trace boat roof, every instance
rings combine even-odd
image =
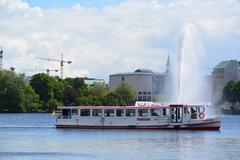
[[[170,105],[158,105],[142,106],[62,106],[57,108],[60,109],[147,109],[164,108],[180,108],[197,107],[204,107],[208,105],[190,105],[176,104],[172,104]]]

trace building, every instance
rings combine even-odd
[[[137,94],[137,95],[136,99],[140,101],[151,101],[153,100],[155,96],[168,93],[170,90],[171,73],[170,72],[170,61],[168,57],[166,68],[166,72],[165,73],[161,73],[153,72],[152,70],[148,69],[138,69],[133,72],[121,73],[113,74],[109,76],[109,86],[112,91],[116,90],[122,83],[126,83],[130,85],[134,90]]]
[[[234,60],[229,60],[227,61],[223,61],[218,64],[213,70],[212,75],[212,101],[213,103],[217,103],[221,101],[222,95],[223,90],[227,83],[231,80],[240,80],[240,61]]]
[[[88,86],[102,85],[105,85],[105,83],[104,79],[100,79],[90,78],[84,78],[84,83]]]

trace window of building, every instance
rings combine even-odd
[[[151,109],[151,116],[160,116],[161,114],[160,109]]]
[[[141,95],[142,93],[143,92],[138,92],[138,95]]]
[[[148,96],[147,99],[149,101],[151,101],[151,96]]]
[[[138,109],[138,116],[148,116],[148,109]]]
[[[144,97],[143,95],[143,101],[146,101],[147,100],[145,95]]]
[[[123,117],[124,115],[123,109],[117,109],[116,112],[116,116],[119,117]]]
[[[146,95],[148,93],[144,91],[143,94]]]
[[[104,116],[107,117],[114,117],[114,109],[105,109],[104,112]]]
[[[126,117],[134,117],[135,115],[135,109],[126,109],[125,112]]]
[[[93,109],[92,112],[93,116],[102,116],[102,109]]]
[[[90,116],[90,109],[81,109],[81,113],[80,111],[81,115],[82,116]]]
[[[138,100],[141,101],[142,101],[142,96],[138,96]]]
[[[148,92],[148,95],[151,95],[151,92]]]
[[[78,114],[78,109],[72,109],[72,114],[73,116],[77,116]]]

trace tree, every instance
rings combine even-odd
[[[39,97],[29,85],[23,78],[21,75],[17,76],[14,72],[10,71],[0,71],[0,111],[3,112],[35,112],[39,111],[40,104],[39,99]]]
[[[50,77],[53,78],[54,82],[53,93],[54,91],[54,99],[58,100],[58,102],[59,102],[63,101],[64,95],[64,91],[68,85],[66,81],[59,78],[56,78]]]
[[[84,79],[82,78],[76,77],[78,78],[66,78],[65,80],[68,84],[68,85],[72,86],[72,87],[76,92],[78,95],[79,96],[83,96],[83,92],[87,87],[88,86],[84,83]]]
[[[69,85],[65,88],[64,93],[64,104],[67,105],[74,105],[75,101],[77,97],[77,93],[73,88],[73,87]]]
[[[122,83],[115,91],[116,94],[120,95],[123,100],[125,101],[127,105],[133,105],[137,95],[135,91],[133,90],[131,86],[125,83]]]
[[[105,96],[109,93],[109,88],[107,86],[103,85],[96,85],[88,87],[86,91],[85,90],[85,95],[88,96],[104,97]]]
[[[84,88],[83,95],[85,96],[79,97],[77,98],[75,102],[77,106],[78,105],[85,105],[89,106],[87,105],[98,106],[103,105],[103,103],[104,101],[106,105],[106,97],[109,93],[109,88],[107,86],[103,85],[93,85],[95,86],[90,86],[85,89]]]
[[[91,106],[100,106],[102,105],[101,98],[99,97],[93,97],[89,96],[91,97],[78,97],[75,102],[76,105]]]
[[[59,103],[56,99],[52,99],[48,101],[47,106],[48,106],[47,111],[49,112],[53,112],[55,109],[56,111],[56,109],[59,104]]]
[[[102,99],[102,104],[105,106],[122,106],[126,105],[126,103],[122,98],[121,96],[115,93],[111,92]]]
[[[39,108],[41,107],[39,99],[39,95],[36,94],[30,85],[26,85],[25,88],[25,95],[24,104],[26,112],[38,112],[42,109]]]
[[[238,81],[229,81],[225,87],[224,86],[223,95],[223,100],[225,100],[231,103],[232,103],[233,107],[235,106],[236,102],[240,102],[240,81],[236,82]]]
[[[62,82],[46,74],[42,73],[38,74],[35,74],[30,81],[30,84],[35,91],[40,97],[40,100],[42,105],[42,109],[46,111],[50,111],[52,110],[52,106],[50,106],[51,102],[63,99],[63,94],[64,86]]]
[[[237,81],[236,84],[235,89],[236,91],[237,101],[240,102],[240,81]]]

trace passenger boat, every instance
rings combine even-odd
[[[68,106],[58,107],[56,114],[56,128],[68,128],[91,129],[176,129],[199,130],[219,130],[221,122],[220,116],[211,117],[207,117],[205,112],[208,105],[187,105],[181,104],[157,105],[153,105],[153,103],[147,104],[145,103],[144,105],[126,106]]]

